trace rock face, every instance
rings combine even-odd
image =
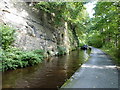
[[[67,52],[68,52],[74,48],[77,47],[77,41],[74,36],[72,32],[73,31],[68,30],[67,23],[68,22],[63,22],[63,23],[62,27],[58,27],[56,28],[50,24],[49,23],[49,19],[47,18],[50,18],[45,12],[36,10],[35,8],[29,6],[27,3],[23,2],[12,2],[15,0],[2,0],[0,3],[0,24],[5,24],[14,27],[16,31],[16,40],[14,43],[15,46],[20,48],[24,50],[25,50],[44,49],[47,53],[48,51],[50,55],[54,55],[58,53],[58,46],[63,47],[65,48]]]

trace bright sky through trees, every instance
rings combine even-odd
[[[95,7],[96,1],[95,1],[93,2],[92,2],[85,4],[86,9],[89,14],[90,18],[92,18],[94,13],[96,12],[92,9]]]

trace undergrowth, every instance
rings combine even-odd
[[[0,60],[2,60],[2,65],[1,70],[4,71],[13,69],[22,68],[29,66],[32,66],[41,62],[42,62],[43,58],[44,58],[43,53],[44,51],[43,50],[39,50],[27,51],[23,51],[18,49],[14,47],[11,47],[5,50],[1,49],[0,50],[0,55],[1,53]]]
[[[110,56],[116,64],[117,65],[119,65],[120,67],[120,57],[119,53],[120,55],[120,50],[119,50],[116,48],[108,48],[104,47],[100,49],[104,50],[103,51],[109,55],[110,55]]]
[[[66,48],[62,46],[58,46],[57,49],[58,47],[58,56],[63,55],[64,55],[68,52],[66,52]]]

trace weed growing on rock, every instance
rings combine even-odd
[[[58,55],[65,55],[66,53],[66,48],[62,46],[58,46]]]

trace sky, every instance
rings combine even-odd
[[[86,4],[85,5],[85,6],[90,17],[91,18],[95,17],[92,15],[96,12],[92,9],[95,7],[96,2],[94,1],[95,2],[90,2]]]

